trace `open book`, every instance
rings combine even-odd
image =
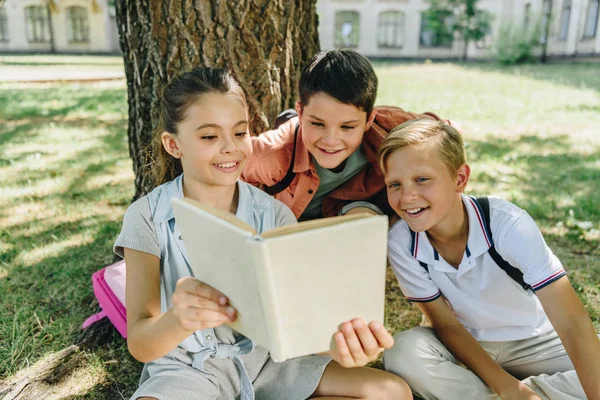
[[[172,207],[185,244],[188,258],[195,278],[213,287],[226,295],[237,312],[238,317],[231,327],[270,351],[271,356],[277,363],[295,357],[329,351],[332,336],[342,322],[358,317],[368,322],[374,320],[383,322],[384,315],[385,277],[388,223],[387,217],[363,214],[321,219],[281,227],[259,234],[251,227],[230,213],[187,199],[172,199]]]

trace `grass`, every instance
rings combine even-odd
[[[0,84],[0,247],[0,378],[16,379],[30,367],[76,341],[82,321],[97,310],[90,279],[92,272],[114,260],[111,248],[121,227],[121,218],[134,193],[127,141],[127,107],[125,82],[66,85]],[[600,144],[600,85],[595,64],[567,64],[499,69],[489,65],[432,64],[379,64],[375,66],[381,82],[378,104],[393,104],[417,112],[430,110],[459,122],[464,132],[469,160],[473,171],[470,186],[472,194],[497,194],[527,209],[537,221],[547,241],[570,272],[570,278],[598,330],[600,326]],[[82,352],[66,374],[48,383],[44,399],[127,399],[135,389],[142,366],[129,356],[123,339],[113,332],[102,346]],[[419,324],[421,315],[402,297],[395,279],[389,273],[387,296],[388,302],[386,326],[396,332]],[[58,61],[41,57],[33,61],[42,65]],[[32,62],[15,56],[11,64]]]
[[[0,65],[30,65],[34,66],[55,65],[73,65],[90,66],[95,67],[100,65],[107,66],[113,66],[122,69],[123,61],[122,57],[110,56],[93,56],[75,55],[71,56],[61,55],[0,55]]]

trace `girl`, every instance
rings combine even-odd
[[[115,244],[115,251],[126,259],[127,271],[126,302],[127,306],[128,348],[135,358],[146,363],[134,399],[233,399],[303,399],[308,397],[333,398],[382,398],[409,399],[413,397],[404,381],[389,373],[364,367],[345,369],[364,365],[375,358],[381,349],[391,347],[393,339],[379,323],[366,324],[358,319],[342,324],[333,341],[331,356],[314,355],[276,363],[271,360],[267,351],[223,324],[235,321],[236,313],[225,295],[190,276],[185,248],[170,206],[170,198],[185,196],[231,212],[260,231],[295,222],[295,217],[285,205],[238,179],[252,151],[248,128],[247,108],[242,89],[225,70],[199,68],[175,78],[166,88],[161,99],[161,127],[156,133],[152,167],[156,182],[162,184],[130,206],[124,217],[123,229]],[[166,174],[178,177],[165,183]]]

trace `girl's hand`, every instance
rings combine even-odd
[[[177,281],[176,288],[172,298],[173,312],[180,325],[183,329],[191,332],[216,327],[224,323],[230,323],[236,320],[236,310],[232,307],[228,305],[228,298],[212,287],[203,283],[192,277],[184,277]]]
[[[334,333],[330,354],[334,361],[347,368],[363,366],[377,358],[380,352],[393,346],[394,342],[393,338],[387,330],[380,324],[376,322],[372,322],[368,325],[361,319],[356,318],[351,321],[342,323],[339,328],[338,332]]]
[[[542,400],[540,396],[536,394],[533,390],[523,383],[519,382],[517,387],[507,392],[501,394],[500,396],[502,400]]]

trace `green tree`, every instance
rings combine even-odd
[[[428,27],[434,31],[438,40],[441,42],[451,41],[455,33],[459,35],[464,42],[463,56],[463,60],[467,60],[467,51],[470,42],[476,42],[482,40],[491,30],[491,23],[493,19],[493,15],[486,10],[478,8],[478,0],[428,0],[430,7],[424,14]]]

